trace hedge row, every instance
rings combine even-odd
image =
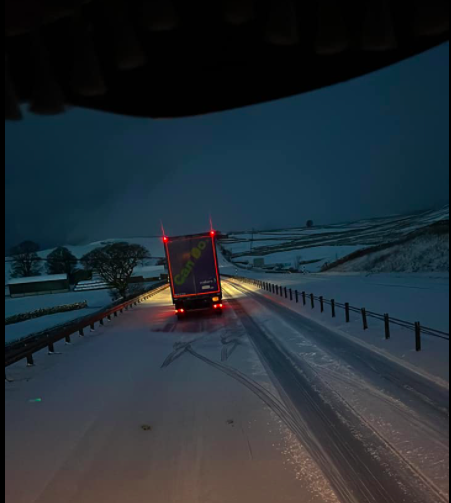
[[[47,308],[37,310],[32,312],[14,315],[5,319],[5,326],[22,322],[46,316],[55,314],[80,310],[84,309],[88,307],[87,301],[77,303]]]

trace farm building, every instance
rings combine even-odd
[[[65,293],[70,291],[70,286],[68,277],[65,275],[54,275],[23,278],[11,279],[8,284],[11,297],[22,297],[26,296],[50,294],[61,293]]]

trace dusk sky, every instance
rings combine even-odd
[[[81,110],[71,110],[63,116],[44,118],[27,115],[23,122],[6,124],[6,248],[25,239],[34,239],[44,247],[62,244],[74,244],[114,237],[123,238],[158,234],[161,219],[168,234],[202,232],[207,228],[210,213],[216,227],[222,230],[301,226],[310,217],[320,224],[413,211],[446,204],[449,200],[449,44],[425,54],[357,80],[294,98],[225,113],[187,119],[158,121],[120,117]]]

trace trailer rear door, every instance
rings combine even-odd
[[[220,293],[220,281],[217,263],[216,247],[215,238],[209,235],[203,236],[196,236],[176,238],[169,238],[166,244],[173,296],[177,298],[189,296],[209,295],[217,293]]]

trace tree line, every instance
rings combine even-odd
[[[136,267],[151,257],[148,250],[141,245],[124,242],[112,243],[95,249],[78,259],[67,247],[59,247],[55,249],[45,258],[39,257],[40,246],[32,241],[26,241],[10,249],[10,253],[12,260],[12,278],[27,278],[41,275],[43,270],[43,262],[47,274],[51,275],[66,274],[73,285],[80,271],[95,273],[107,284],[123,298],[127,295],[130,279]],[[80,263],[82,269],[78,268]]]

